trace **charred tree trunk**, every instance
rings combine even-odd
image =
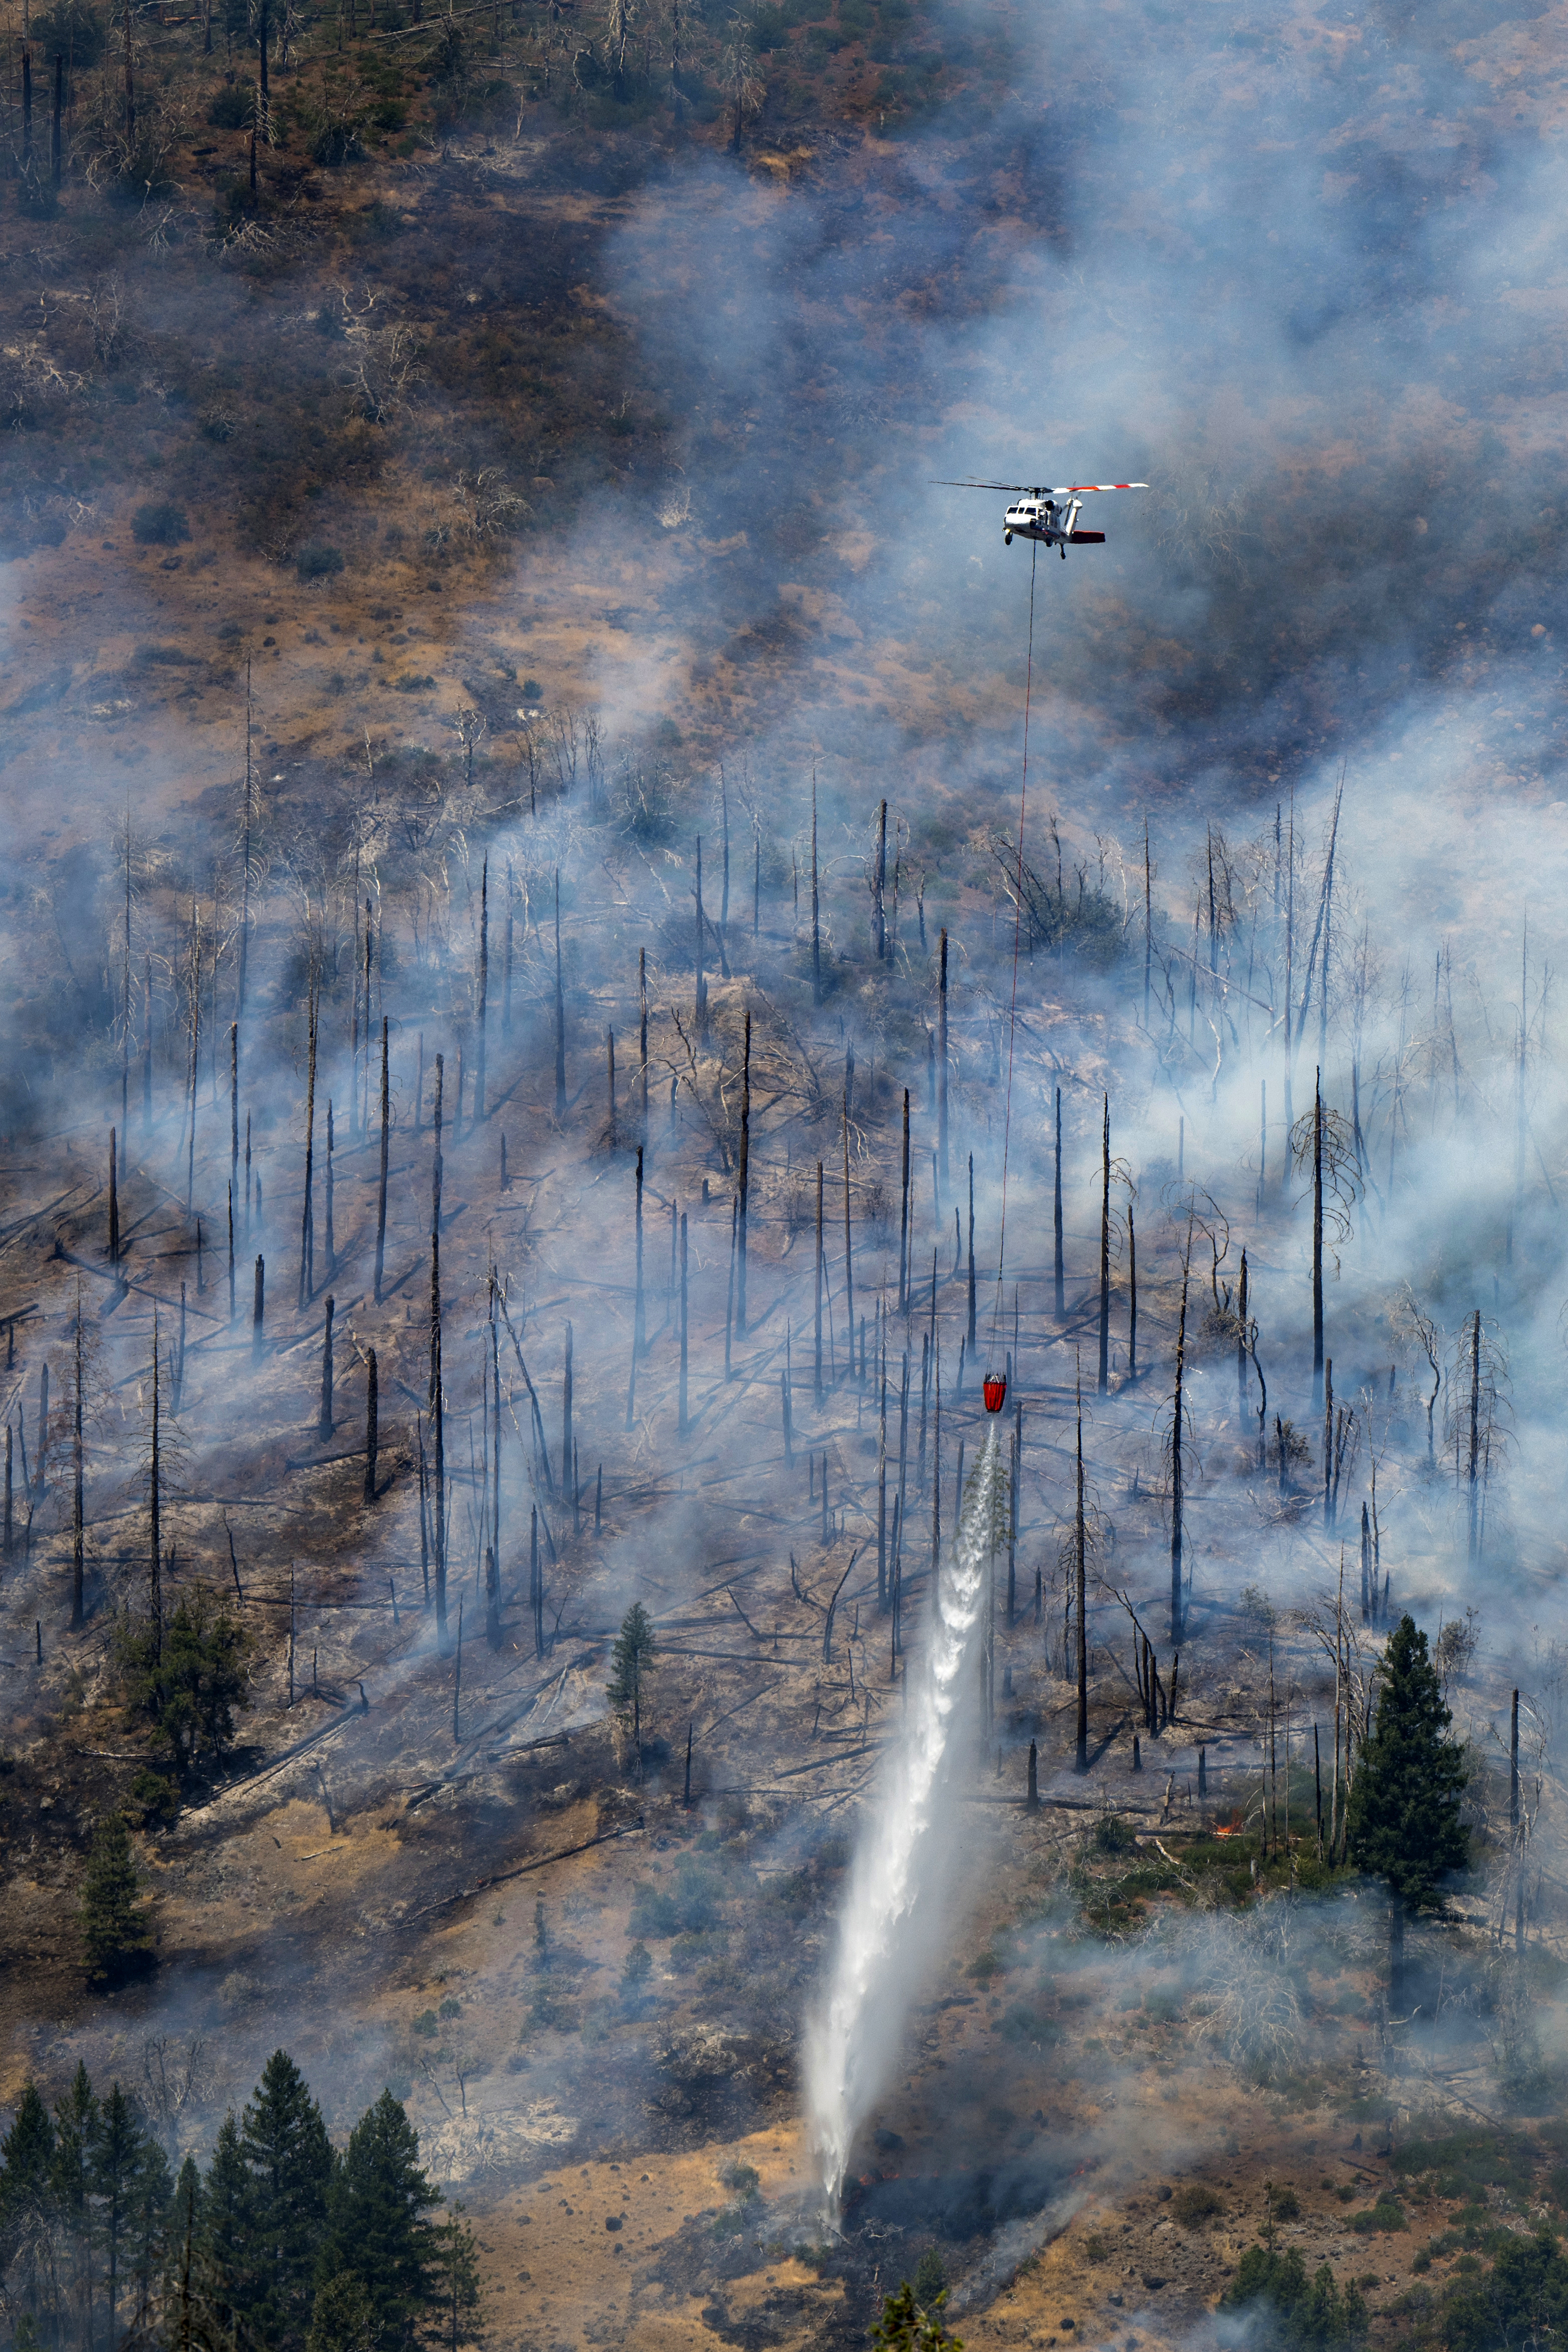
[[[948,970],[949,952],[948,933],[944,926],[940,934],[939,955],[939,1011],[937,1051],[939,1149],[942,1173],[945,1181],[948,1171],[949,1118],[948,1063]]]
[[[372,1348],[366,1354],[366,1464],[363,1500],[367,1504],[374,1503],[377,1497],[378,1410],[378,1369],[375,1350]]]
[[[325,1205],[325,1244],[326,1278],[330,1281],[335,1279],[335,1227],[334,1223],[335,1150],[334,1112],[332,1099],[329,1097],[327,1106]]]
[[[554,1112],[558,1120],[564,1117],[566,1108],[565,1025],[560,924],[560,877],[558,866],[554,874],[555,1019]]]
[[[442,1313],[438,1224],[432,1230],[430,1270],[430,1347],[429,1410],[433,1436],[433,1485],[430,1545],[434,1559],[437,1638],[443,1652],[447,1645],[447,1610],[444,1407],[442,1349]]]
[[[301,1311],[313,1290],[313,1127],[318,1034],[318,1002],[315,978],[312,972],[309,990],[308,1018],[309,1032],[308,1044],[307,1126],[305,1147],[304,1181],[298,1306]]]
[[[79,1630],[84,1622],[84,1445],[83,1346],[79,1279],[74,1332],[72,1580],[71,1630]],[[1514,1715],[1517,1733],[1517,1696]]]
[[[679,1432],[684,1436],[689,1426],[689,1302],[688,1281],[688,1223],[686,1213],[681,1212],[679,1223]]]
[[[333,1371],[332,1343],[335,1301],[330,1294],[326,1298],[318,1424],[318,1437],[323,1443],[331,1439],[333,1427]]]
[[[1087,1597],[1087,1537],[1082,1430],[1081,1387],[1079,1383],[1077,1400],[1076,1498],[1074,1533],[1074,1554],[1077,1646],[1077,1770],[1086,1773],[1089,1768],[1088,1739],[1088,1653],[1086,1612]]]
[[[707,1042],[707,995],[704,952],[704,916],[702,888],[701,837],[698,835],[696,849],[695,907],[694,1019],[700,1044]]]
[[[563,1370],[563,1480],[575,1497],[575,1476],[573,1424],[574,1357],[574,1335],[572,1323],[568,1320],[565,1325]]]
[[[910,1227],[910,1089],[904,1088],[903,1095],[900,1230],[898,1306],[901,1312],[907,1307],[909,1301],[912,1244]]]
[[[747,1277],[751,1087],[750,1073],[752,1034],[752,1014],[749,1008],[745,1013],[737,1200],[738,1205],[735,1322],[738,1333],[743,1336],[747,1327]]]
[[[118,1267],[121,1252],[120,1218],[119,1212],[117,1130],[111,1127],[110,1143],[109,1256],[110,1265]]]
[[[503,992],[501,1032],[504,1038],[510,1038],[511,1032],[511,993],[513,961],[514,887],[511,862],[509,858],[507,866],[507,911],[504,941],[503,966]]]
[[[1108,1093],[1104,1098],[1102,1131],[1102,1206],[1100,1248],[1100,1289],[1098,1387],[1100,1395],[1108,1394],[1109,1380],[1110,1267],[1110,1171],[1109,1099]]]
[[[1055,1090],[1054,1273],[1055,1280],[1055,1314],[1058,1322],[1065,1319],[1065,1285],[1062,1178],[1062,1107],[1061,1087],[1058,1086]]]
[[[163,1634],[161,1521],[161,1370],[159,1357],[159,1315],[154,1307],[152,1370],[152,1415],[149,1473],[149,1570],[148,1597],[154,1665],[161,1665]]]
[[[822,1349],[822,1318],[824,1267],[824,1164],[820,1160],[816,1164],[816,1209],[814,1323],[814,1401],[820,1404],[823,1390]]]
[[[252,1349],[253,1361],[260,1361],[264,1340],[265,1284],[265,1258],[258,1254],[255,1262],[253,1311]]]
[[[814,766],[812,787],[812,855],[811,888],[813,1001],[818,1004],[821,1001],[821,973],[818,864],[817,792],[816,770]]]
[[[848,1378],[853,1381],[855,1367],[855,1327],[853,1285],[852,1213],[848,1135],[848,1091],[847,1084],[845,1102],[843,1142],[844,1170],[845,1283],[845,1303]]]
[[[876,955],[879,962],[886,959],[887,940],[884,906],[886,864],[888,802],[884,799],[879,803],[876,859],[873,889],[873,922]]]
[[[1184,1544],[1183,1430],[1185,1339],[1189,1273],[1189,1260],[1184,1257],[1178,1328],[1172,1430],[1171,1635],[1173,1648],[1180,1647],[1184,1630]]]
[[[1323,1122],[1320,1068],[1316,1074],[1314,1094],[1313,1160],[1312,1297],[1313,1305],[1313,1402],[1320,1401],[1322,1393],[1324,1354],[1323,1280]]]
[[[381,1054],[381,1104],[379,1173],[376,1244],[374,1272],[374,1301],[381,1304],[384,1280],[389,1148],[390,1103],[388,1052],[388,1022],[384,1014],[382,1024]]]
[[[486,1115],[488,1024],[489,930],[488,911],[488,854],[482,863],[479,959],[477,1021],[478,1032],[473,1115],[474,1123],[482,1122]],[[614,1116],[612,1108],[612,1146],[614,1142]]]
[[[1479,1478],[1480,1451],[1480,1311],[1477,1307],[1471,1319],[1469,1425],[1468,1483],[1468,1558],[1473,1565],[1479,1554]]]
[[[972,1358],[976,1345],[977,1310],[977,1294],[974,1228],[973,1154],[968,1155],[968,1183],[969,1194],[968,1217],[967,1318],[967,1346]]]

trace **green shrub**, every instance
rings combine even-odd
[[[1408,2222],[1401,2204],[1394,2198],[1383,2195],[1373,2207],[1354,2215],[1349,2225],[1355,2233],[1364,2235],[1408,2231]]]
[[[1511,2237],[1500,2248],[1490,2274],[1467,2279],[1452,2290],[1441,2305],[1439,2339],[1447,2352],[1517,2352],[1518,2347],[1561,2342],[1568,2326],[1568,2263],[1552,2235],[1544,2230],[1530,2240]]]
[[[171,501],[149,501],[139,506],[132,516],[132,536],[138,544],[174,546],[189,541],[191,535],[185,512]]]
[[[444,2020],[458,2018],[462,2015],[461,2006],[458,2000],[449,1995],[441,2001],[437,2013],[439,2018]]]
[[[1283,2252],[1255,2244],[1247,2249],[1221,2298],[1221,2307],[1240,2311],[1258,2308],[1271,2317],[1275,2340],[1283,2352],[1329,2352],[1329,2347],[1359,2346],[1366,2335],[1368,2317],[1363,2297],[1354,2285],[1338,2291],[1330,2266],[1324,2263],[1309,2281],[1302,2257],[1294,2247]]]
[[[143,1766],[133,1775],[129,1792],[132,1801],[142,1808],[144,1822],[166,1827],[175,1819],[179,1809],[180,1792],[174,1780]]]
[[[394,681],[395,690],[406,694],[426,691],[434,688],[436,682],[435,676],[428,674],[404,673]]]
[[[426,2009],[416,2016],[413,2022],[412,2032],[424,2038],[436,2038],[438,2033],[438,2025],[436,2011],[432,2009]]]
[[[912,2282],[916,2300],[923,2309],[931,2310],[947,2285],[944,2268],[939,2252],[934,2245],[928,2245],[921,2255]]]
[[[1223,2210],[1223,2201],[1212,2186],[1204,2182],[1193,2182],[1175,2192],[1172,2208],[1174,2218],[1187,2227],[1194,2226],[1210,2217]]]
[[[255,85],[246,79],[225,85],[215,96],[208,109],[207,121],[212,127],[232,131],[249,127],[255,117]]]
[[[309,582],[342,572],[344,568],[344,557],[340,550],[325,542],[309,541],[300,548],[295,556],[295,572],[301,582]]]
[[[1121,1853],[1132,1850],[1136,1845],[1136,1834],[1131,1826],[1114,1815],[1107,1813],[1096,1822],[1092,1834],[1092,1844],[1097,1851],[1107,1853]]]
[[[721,1881],[689,1858],[681,1863],[672,1889],[658,1889],[644,1882],[637,1887],[628,1927],[629,1935],[637,1939],[670,1937],[682,1933],[700,1933],[721,1923],[718,1902]]]

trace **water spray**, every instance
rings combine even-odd
[[[829,2216],[835,2217],[854,2138],[896,2065],[909,2001],[938,1918],[957,1843],[952,1832],[953,1780],[974,1680],[968,1664],[991,1588],[994,1557],[1007,1538],[1007,1488],[995,1417],[966,1484],[956,1535],[942,1569],[931,1639],[910,1692],[904,1727],[887,1760],[878,1801],[861,1836],[826,1997],[809,2030],[806,2078],[809,2114]]]

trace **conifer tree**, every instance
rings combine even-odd
[[[936,2297],[932,2308],[928,2310],[918,2302],[910,2284],[905,2280],[897,2293],[886,2295],[880,2319],[872,2328],[870,2340],[877,2352],[962,2352],[962,2340],[951,2336],[944,2326],[940,2309],[946,2300],[945,2290]]]
[[[639,1774],[642,1763],[641,1731],[641,1683],[655,1658],[656,1651],[653,1625],[641,1601],[634,1603],[625,1617],[612,1655],[612,1674],[606,1691],[612,1705],[624,1717],[630,1717]]]
[[[342,2273],[323,2284],[316,2294],[306,2352],[376,2352],[375,2316],[362,2280],[351,2273]]]
[[[120,1813],[110,1813],[98,1823],[85,1876],[79,1921],[88,1975],[95,1982],[112,1982],[133,1973],[151,1953],[152,1933],[146,1907],[139,1898],[139,1881],[125,1821]]]
[[[220,2272],[224,2286],[223,2299],[231,2336],[256,2298],[253,2244],[257,2184],[246,2161],[237,2120],[230,2109],[219,2129],[203,2191],[199,2219],[201,2252]]]
[[[23,2317],[35,2321],[52,2271],[50,2235],[55,2214],[53,2171],[57,2151],[56,2134],[46,2105],[30,2079],[25,2085],[9,2130],[0,2147],[0,2256],[9,2293],[21,2306]]]
[[[330,2309],[347,2307],[339,2282],[357,2278],[371,2306],[374,2352],[409,2352],[434,2298],[435,2232],[426,2216],[442,2199],[419,2166],[418,2138],[403,2107],[388,2089],[355,2126],[329,2191],[327,2231],[317,2266],[318,2292],[332,2291]]]
[[[433,2229],[437,2250],[432,2271],[436,2300],[432,2310],[432,2333],[447,2352],[457,2352],[479,2336],[483,2321],[482,2283],[476,2243],[461,2206],[457,2206],[450,2219]]]
[[[301,2352],[309,2326],[315,2273],[326,2225],[328,2193],[335,2163],[321,2111],[296,2063],[280,2049],[268,2060],[241,2121],[238,2145],[250,2178],[250,2210],[247,2237],[254,2291],[246,2299],[247,2323],[261,2344],[288,2352]]]
[[[56,2147],[51,2171],[51,2190],[58,2224],[67,2244],[69,2272],[64,2289],[75,2305],[83,2343],[90,2338],[93,2290],[91,2191],[93,2161],[100,2127],[100,2110],[85,2064],[79,2062],[70,2087],[55,2107]]]
[[[1377,1672],[1379,1693],[1375,1727],[1365,1745],[1348,1803],[1348,1854],[1360,1868],[1384,1880],[1389,1895],[1389,2002],[1394,2012],[1403,2010],[1405,1917],[1439,1907],[1444,1883],[1468,1863],[1468,1833],[1459,1818],[1460,1800],[1468,1777],[1460,1745],[1447,1737],[1451,1721],[1436,1672],[1428,1657],[1426,1637],[1405,1613],[1391,1636]]]
[[[117,2336],[123,2271],[136,2269],[142,2213],[141,2189],[148,2156],[148,2139],[134,2099],[115,2081],[102,2104],[100,2130],[92,2164],[92,2189],[97,2203],[100,2237],[105,2258],[110,2338]]]

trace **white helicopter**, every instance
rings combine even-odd
[[[1104,532],[1076,529],[1077,518],[1086,495],[1109,491],[1145,489],[1151,486],[1142,483],[1078,485],[1055,488],[965,480],[939,483],[933,486],[956,487],[1013,494],[1014,500],[1005,511],[1004,543],[1010,545],[1016,534],[1058,549],[1064,562],[1068,545],[1104,544]]]

